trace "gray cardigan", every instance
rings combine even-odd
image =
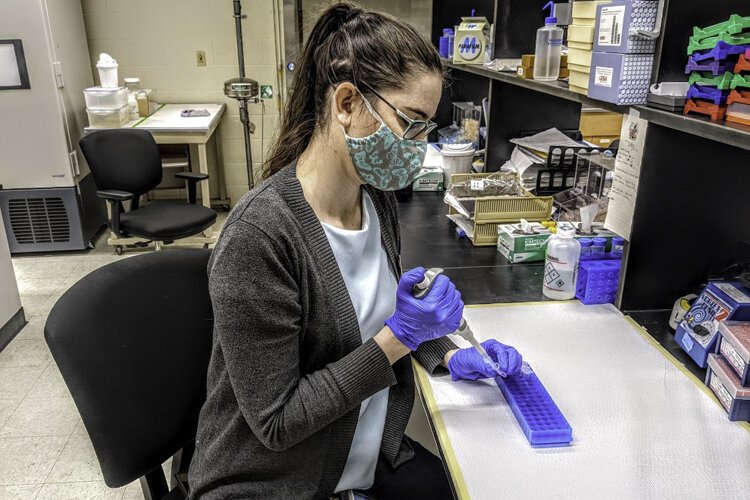
[[[414,383],[410,356],[404,357],[392,366],[373,339],[362,344],[356,315],[323,228],[306,201],[292,164],[247,194],[231,212],[209,263],[209,283],[214,313],[214,345],[208,373],[207,398],[200,415],[195,454],[190,470],[191,498],[212,499],[243,498],[326,498],[332,494],[343,470],[357,423],[360,403],[383,388],[391,387],[381,453],[395,467],[412,458],[413,452],[402,437],[413,406]],[[368,188],[380,221],[383,244],[396,275],[400,276],[400,242],[396,199],[392,194]],[[445,352],[456,347],[448,338],[423,343],[412,355],[431,372],[440,371]]]

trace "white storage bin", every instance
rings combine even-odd
[[[116,128],[122,126],[128,122],[129,114],[129,108],[126,104],[118,109],[95,109],[87,108],[87,112],[90,126],[94,128]]]
[[[84,90],[85,100],[87,108],[103,110],[104,109],[117,110],[126,105],[128,101],[128,91],[126,87],[109,88],[97,87],[92,87]]]

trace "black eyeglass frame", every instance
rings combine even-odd
[[[412,140],[421,135],[427,135],[437,128],[437,123],[430,120],[418,120],[412,119],[387,100],[365,82],[359,82],[395,112],[407,125],[403,132],[401,138],[407,140]]]

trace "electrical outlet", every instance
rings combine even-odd
[[[197,66],[200,67],[205,67],[206,65],[206,55],[205,51],[201,50],[197,50],[199,51],[196,51],[196,58]]]
[[[261,99],[269,99],[273,98],[273,90],[272,85],[261,85],[260,88],[260,95]]]

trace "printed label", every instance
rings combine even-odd
[[[556,46],[561,46],[563,41],[562,38],[550,38],[548,41],[548,45],[551,46],[555,47]]]
[[[746,363],[741,357],[732,344],[728,342],[725,338],[723,338],[720,347],[720,351],[728,362],[736,371],[739,375],[743,375],[746,367]]]
[[[687,332],[684,334],[682,341],[684,347],[688,353],[693,349],[694,343]]]
[[[567,284],[575,282],[577,267],[575,266],[571,266],[567,263],[559,260],[553,256],[547,255],[547,263],[545,267],[544,283],[544,287],[550,290],[558,291],[562,291]]]
[[[517,69],[517,72],[518,76],[523,76],[524,72],[524,68],[521,66],[520,65]]]
[[[712,372],[709,379],[709,386],[716,395],[719,400],[724,407],[729,413],[732,403],[732,397],[726,388],[716,375]]]
[[[726,283],[715,283],[714,285],[720,290],[730,297],[738,303],[746,304],[750,303],[750,298],[744,293],[732,284]]]
[[[601,46],[619,46],[622,41],[622,35],[626,6],[614,6],[612,7],[602,7],[599,20],[598,44]]]
[[[485,180],[483,179],[472,179],[470,182],[470,189],[473,190],[478,190],[480,191],[485,189]]]
[[[717,324],[728,317],[731,311],[731,307],[722,300],[708,290],[704,290],[693,305],[689,312],[686,314],[681,324],[696,343],[699,343],[704,349],[712,342],[715,337]],[[700,332],[705,332],[705,335],[695,334],[696,328]]]
[[[473,35],[466,35],[459,40],[458,51],[461,58],[468,61],[476,59],[481,54],[481,44],[477,37]]]
[[[597,66],[595,70],[595,78],[594,83],[598,86],[612,88],[613,76],[614,71],[613,68]]]

